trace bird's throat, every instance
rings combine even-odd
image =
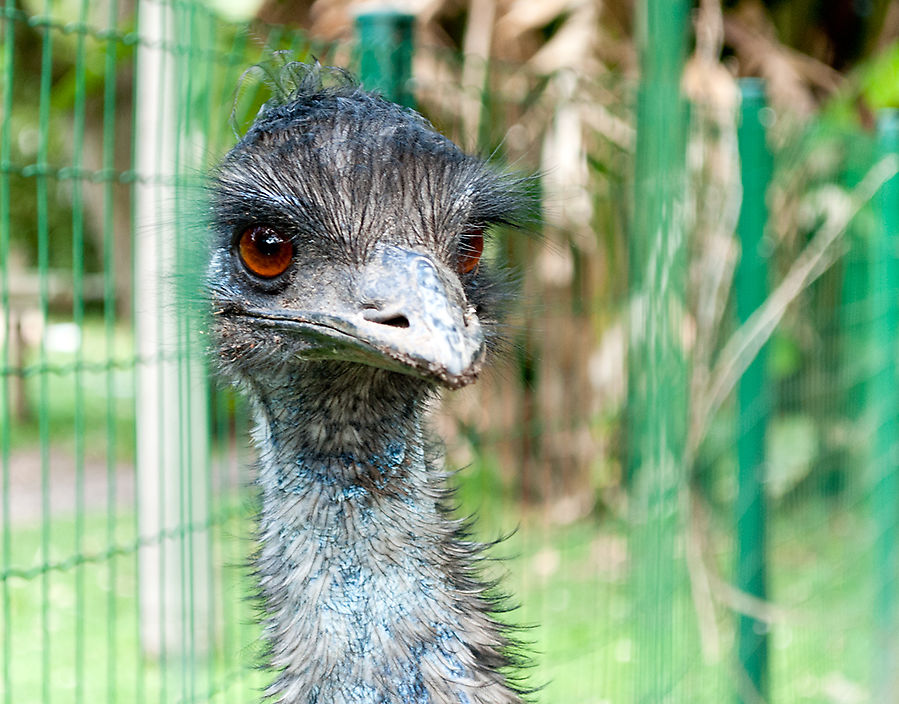
[[[382,431],[376,439],[365,425],[340,425],[341,405],[353,405],[353,399],[335,400],[330,417],[316,408],[313,421],[305,404],[278,404],[278,414],[271,414],[262,403],[257,437],[261,459],[258,482],[261,490],[260,545],[257,561],[271,667],[281,672],[269,691],[275,701],[291,704],[438,703],[511,703],[521,701],[507,686],[499,670],[504,664],[504,637],[489,615],[490,603],[472,570],[471,544],[462,543],[459,523],[445,510],[445,475],[429,460],[422,429],[422,401],[413,398],[381,408],[389,413],[375,425]],[[284,437],[303,437],[303,433],[284,434],[285,425],[314,424],[300,445],[275,440]]]

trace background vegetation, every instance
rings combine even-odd
[[[868,437],[863,403],[873,372],[860,330],[871,288],[852,289],[877,217],[848,198],[873,163],[875,115],[880,108],[899,107],[899,3],[889,0],[699,1],[692,12],[694,38],[682,87],[691,102],[689,145],[690,312],[684,333],[691,341],[690,509],[681,547],[690,556],[691,582],[683,595],[694,615],[698,646],[684,679],[681,701],[719,702],[731,694],[733,610],[756,608],[772,628],[772,701],[853,703],[870,700],[873,540],[866,514],[872,490],[860,466]],[[3,181],[0,340],[4,401],[0,406],[3,483],[3,664],[0,692],[9,701],[245,701],[261,680],[248,669],[254,658],[252,616],[241,601],[251,502],[246,491],[246,421],[239,403],[227,390],[216,391],[212,475],[215,586],[209,605],[218,645],[207,659],[180,652],[150,660],[140,655],[137,556],[143,548],[135,519],[134,428],[133,244],[134,185],[142,178],[134,163],[138,6],[134,3],[8,0],[3,13]],[[407,3],[416,16],[415,92],[419,107],[437,126],[466,147],[541,176],[543,223],[537,236],[502,235],[491,252],[521,273],[521,301],[508,321],[509,352],[485,381],[448,399],[434,422],[460,475],[462,506],[479,513],[485,538],[518,531],[497,549],[521,608],[511,619],[541,626],[530,632],[539,655],[532,681],[547,684],[541,702],[628,702],[635,655],[629,629],[635,607],[629,590],[625,450],[627,251],[634,204],[632,194],[637,60],[632,3],[594,0],[421,0]],[[770,368],[777,392],[768,442],[772,603],[747,607],[731,586],[736,420],[730,398],[708,417],[700,412],[724,344],[734,330],[731,283],[739,252],[733,234],[741,200],[736,145],[738,77],[764,77],[772,110],[768,142],[775,161],[767,245],[776,285],[823,226],[842,232],[822,276],[796,291],[772,340]],[[263,96],[252,89],[234,98],[244,68],[278,48],[346,67],[353,63],[352,19],[360,4],[344,0],[220,2],[208,6],[214,56],[203,164],[212,164],[233,139],[229,119],[234,108],[251,115]],[[75,317],[74,280],[83,282],[83,318]]]

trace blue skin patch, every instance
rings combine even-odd
[[[445,623],[431,623],[437,637],[437,641],[420,643],[410,648],[411,659],[407,663],[400,676],[394,678],[394,684],[403,704],[430,704],[430,697],[424,686],[422,671],[423,662],[426,658],[439,656],[441,661],[450,665],[449,676],[457,678],[467,678],[471,676],[456,656],[445,647],[446,641],[459,640],[458,635],[449,629]],[[461,704],[470,704],[470,699],[465,692],[455,691],[454,695]]]
[[[363,704],[390,704],[388,699],[383,694],[378,692],[374,687],[366,684],[357,684],[347,689],[347,693],[349,700]]]
[[[458,635],[449,629],[445,624],[439,623],[432,623],[431,625],[437,636],[437,641],[435,645],[438,648],[448,641],[455,640],[459,640]],[[443,659],[452,667],[449,672],[452,676],[460,678],[468,676],[466,669],[456,656],[444,650],[444,655]]]
[[[352,485],[344,488],[342,491],[339,498],[346,500],[350,500],[366,496],[369,494],[368,490],[361,486],[357,485]]]
[[[372,601],[374,592],[384,587],[375,584],[377,575],[365,563],[359,542],[344,543],[346,536],[341,537],[339,527],[352,522],[361,537],[369,532],[382,530],[371,501],[370,481],[389,483],[409,470],[409,462],[416,463],[417,455],[410,457],[406,443],[393,441],[385,445],[381,451],[362,458],[347,453],[336,457],[308,453],[275,468],[275,480],[278,491],[301,497],[312,491],[330,503],[327,531],[321,525],[311,534],[299,524],[277,526],[282,545],[298,539],[314,537],[321,550],[331,550],[331,559],[307,575],[314,583],[329,574],[330,585],[325,596],[317,602],[317,608],[338,615],[349,636],[343,645],[346,661],[370,660],[376,656],[374,630],[378,627],[390,637],[400,638],[400,622],[411,615],[416,603],[399,600],[386,623],[379,617],[373,621]],[[334,690],[309,690],[308,704],[324,704],[323,697],[332,698],[339,693],[342,701],[358,704],[434,704],[423,672],[436,670],[451,679],[467,680],[473,676],[457,653],[464,652],[464,643],[451,622],[430,622],[430,637],[406,643],[404,659],[386,664],[372,682],[349,685],[336,679]],[[441,586],[432,576],[422,574],[416,581],[418,597],[427,601]],[[460,704],[471,704],[470,696],[448,681],[452,699]],[[421,508],[412,503],[409,509],[418,512]],[[404,503],[413,497],[397,497]],[[366,486],[360,483],[362,477],[366,479]]]
[[[328,467],[331,458],[311,455],[301,455],[295,459],[293,472],[288,472],[285,467],[278,466],[276,470],[276,480],[278,489],[285,493],[300,495],[306,492],[309,483],[315,483],[324,486],[335,486],[338,482],[337,474],[321,467]],[[388,444],[383,453],[375,453],[363,459],[351,454],[340,455],[337,460],[345,466],[367,466],[376,470],[382,479],[375,484],[380,490],[387,486],[386,479],[396,475],[406,461],[406,444],[402,441],[393,441]],[[342,489],[342,498],[349,500],[368,496],[368,489],[358,484],[352,483]]]
[[[425,688],[421,671],[420,653],[415,650],[421,650],[421,645],[417,648],[413,648],[412,654],[415,661],[408,664],[402,676],[396,679],[395,686],[403,704],[430,704],[430,696]]]
[[[327,461],[322,458],[308,458],[300,455],[295,461],[295,467],[292,472],[288,472],[286,467],[278,466],[276,470],[276,480],[279,490],[298,495],[305,493],[308,484],[315,483],[327,486],[334,486],[337,482],[336,474],[321,468],[327,466]]]

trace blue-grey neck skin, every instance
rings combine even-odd
[[[281,672],[267,693],[272,701],[293,704],[512,704],[522,701],[498,670],[508,664],[508,642],[489,614],[493,604],[472,571],[481,546],[460,539],[461,524],[447,515],[445,474],[429,450],[422,425],[429,392],[427,385],[386,371],[344,363],[302,363],[276,386],[249,380],[246,388],[256,403],[258,425],[254,436],[261,455],[258,481],[261,497],[257,567],[270,666]]]

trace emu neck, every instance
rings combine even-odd
[[[471,570],[475,547],[458,539],[459,525],[443,508],[445,475],[428,456],[422,419],[427,394],[385,372],[368,370],[370,378],[298,380],[258,396],[261,507],[258,568],[270,665],[281,672],[268,693],[274,701],[289,704],[512,704],[520,701],[496,669],[506,664],[504,638],[488,614],[489,604]]]

